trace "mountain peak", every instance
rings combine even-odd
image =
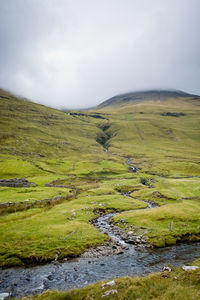
[[[168,98],[178,98],[191,97],[200,98],[200,96],[187,93],[183,91],[174,89],[153,89],[149,90],[144,90],[126,93],[117,95],[111,98],[106,100],[99,105],[98,108],[102,108],[108,106],[131,102],[135,101],[156,100],[165,100]]]

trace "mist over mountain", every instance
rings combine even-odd
[[[132,92],[117,95],[101,103],[98,107],[98,108],[102,108],[107,106],[114,105],[136,101],[153,100],[165,100],[169,98],[184,98],[191,97],[195,98],[200,99],[200,96],[191,94],[188,93],[180,90],[171,89],[165,90],[159,89],[155,89],[153,90],[148,90]]]
[[[99,105],[102,99],[107,99],[127,91],[173,87],[200,95],[199,79],[200,75],[199,63],[200,41],[198,37],[198,28],[200,28],[200,20],[199,16],[200,2],[196,0],[169,0],[165,1],[155,0],[109,0],[93,1],[89,0],[81,1],[54,0],[42,1],[7,0],[0,2],[0,87],[10,90],[15,94],[22,95],[39,103],[58,108],[80,109]]]

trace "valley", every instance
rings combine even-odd
[[[111,101],[87,111],[61,111],[21,99],[0,89],[0,240],[1,292],[7,292],[14,297],[40,293],[48,289],[65,290],[116,277],[142,275],[161,270],[164,265],[180,266],[199,258],[200,243],[200,214],[199,210],[200,192],[200,162],[199,158],[200,140],[200,101],[197,95],[164,93],[164,98],[151,92],[147,99],[140,100],[144,95],[137,96],[133,101],[126,95],[115,102]],[[178,278],[184,277],[184,282],[190,281],[178,268]],[[127,277],[127,279],[117,279],[117,283],[124,282],[138,281]],[[59,298],[62,299],[79,299],[76,290],[72,293],[77,298]],[[162,276],[155,274],[141,280],[151,281],[151,276]],[[18,274],[22,280],[15,285]],[[192,276],[199,276],[198,269]],[[101,286],[98,282],[93,290]],[[28,288],[23,290],[24,281]],[[48,293],[40,298],[47,299]]]

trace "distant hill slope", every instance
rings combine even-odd
[[[200,99],[200,96],[187,93],[177,90],[148,90],[146,91],[141,91],[133,92],[117,95],[101,103],[97,108],[104,108],[108,106],[118,105],[127,103],[132,102],[150,100],[165,100],[171,98],[185,98],[189,97],[196,98]]]
[[[100,122],[101,117],[104,121],[104,117],[99,114],[95,114],[68,113],[29,101],[16,96],[4,90],[0,89],[0,153],[3,154],[18,155],[26,157],[54,157],[59,158],[67,157],[81,153],[93,152],[102,148],[96,141],[97,134],[101,131],[96,124]]]
[[[146,157],[156,157],[157,160],[160,155],[175,155],[188,157],[189,155],[199,159],[200,123],[200,97],[177,91],[150,91],[127,94],[132,99],[130,95],[135,95],[135,99],[141,99],[147,101],[132,101],[125,95],[114,97],[107,102],[112,104],[108,105],[94,111],[72,111],[64,112],[25,100],[0,89],[0,151],[1,155],[18,156],[28,159],[32,158],[37,160],[54,159],[61,161],[66,159],[72,161],[72,157],[75,161],[88,158],[96,160],[97,155],[103,159],[106,154],[105,150],[109,150],[109,153],[118,153],[122,157],[126,156],[135,157],[139,156]],[[116,101],[121,99],[120,105],[115,105]],[[156,101],[155,98],[160,99],[166,99],[166,101]]]

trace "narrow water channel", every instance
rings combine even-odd
[[[129,276],[143,275],[157,271],[161,271],[165,265],[170,265],[175,267],[190,263],[195,259],[200,257],[200,243],[186,244],[180,244],[164,248],[151,250],[143,249],[138,250],[134,245],[124,242],[120,235],[115,233],[110,223],[110,219],[118,213],[111,213],[101,216],[99,216],[95,222],[95,226],[104,233],[109,235],[111,239],[124,246],[124,251],[118,255],[102,256],[95,258],[86,258],[82,257],[66,262],[61,263],[57,262],[53,262],[49,264],[29,268],[23,267],[13,268],[0,270],[0,293],[9,293],[10,296],[17,296],[17,297],[42,293],[46,290],[66,290],[80,287],[102,280],[110,279],[118,277]],[[149,201],[144,201],[148,204],[147,208],[152,209],[158,205]],[[127,197],[130,197],[131,191],[122,194]],[[131,161],[127,162],[130,166]]]
[[[80,287],[102,280],[118,277],[129,276],[142,275],[157,271],[161,271],[164,265],[169,264],[176,267],[192,261],[200,256],[200,243],[196,243],[192,244],[181,244],[161,249],[153,250],[136,250],[134,245],[129,244],[125,251],[120,255],[102,256],[98,258],[78,258],[68,262],[60,263],[56,262],[40,266],[28,268],[23,267],[6,269],[0,271],[0,293],[6,292],[10,294],[10,296],[21,296],[37,294],[41,293],[47,289],[64,290]],[[119,243],[124,243],[120,238],[113,233],[108,220],[114,215],[108,214],[107,215],[99,217],[97,221],[102,232],[109,234],[111,238],[116,239]]]

